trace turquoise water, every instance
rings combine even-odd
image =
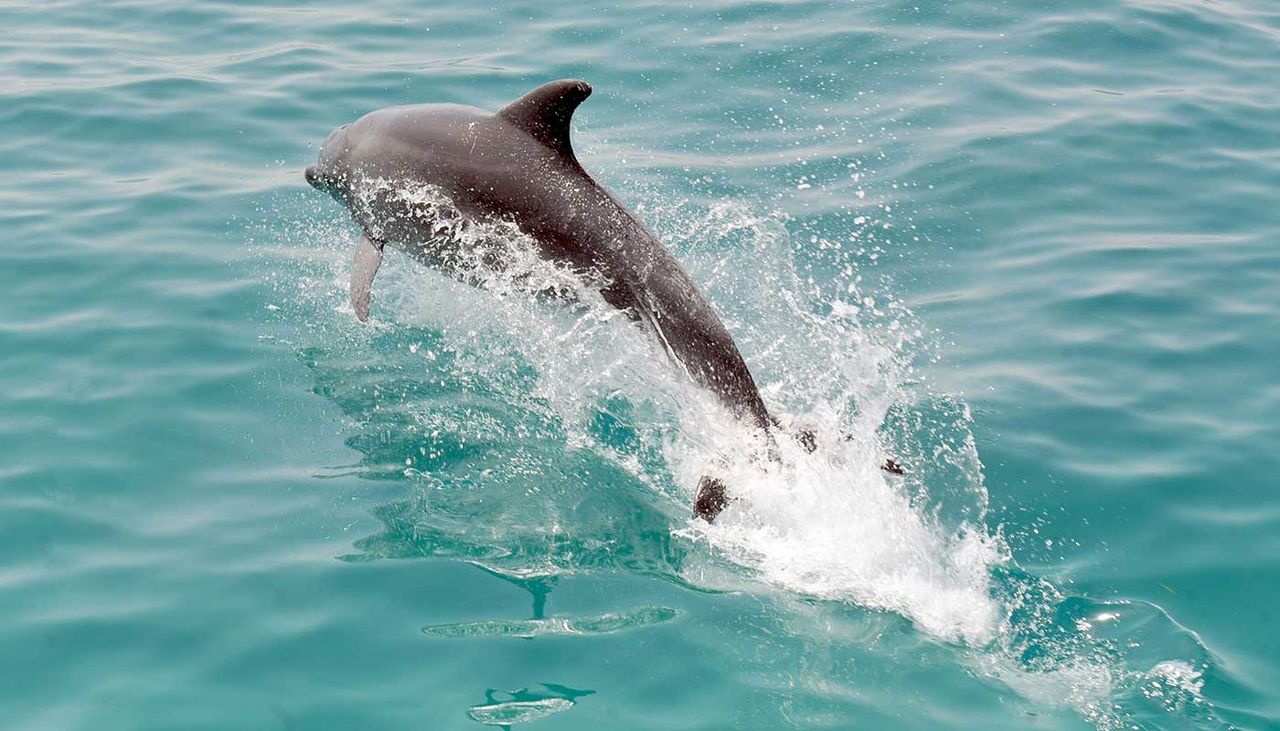
[[[1280,449],[1280,204],[1280,9],[1270,0],[725,3],[259,6],[247,3],[86,2],[5,4],[0,12],[0,221],[0,647],[0,727],[19,729],[755,728],[1280,728]],[[542,81],[580,76],[596,88],[574,119],[578,155],[666,241],[719,308],[776,410],[824,434],[824,450],[763,475],[740,466],[740,499],[711,530],[689,521],[691,490],[704,463],[735,448],[733,424],[668,368],[643,337],[599,307],[576,313],[501,286],[472,289],[394,256],[375,287],[373,323],[360,326],[343,300],[354,226],[301,176],[330,129],[379,106],[439,100],[495,108]],[[901,479],[874,469],[883,451],[909,467]]]

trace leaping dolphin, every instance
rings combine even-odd
[[[559,80],[540,86],[494,113],[454,104],[428,104],[394,107],[374,111],[334,131],[324,144],[316,164],[306,169],[306,181],[343,202],[364,231],[357,245],[350,285],[351,304],[359,320],[367,320],[371,285],[388,242],[413,254],[433,240],[432,222],[412,212],[405,201],[371,188],[371,181],[393,180],[435,186],[465,217],[510,221],[537,243],[539,255],[604,283],[600,291],[606,301],[643,324],[692,380],[714,393],[738,418],[761,430],[770,445],[777,423],[765,406],[746,363],[714,309],[670,253],[620,201],[581,166],[570,144],[570,120],[574,110],[591,94],[591,86],[580,80]],[[704,475],[699,484],[694,513],[711,522],[728,502],[725,485],[717,478]]]

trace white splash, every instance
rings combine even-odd
[[[447,247],[449,264],[456,278],[478,288],[466,287],[434,274],[425,288],[418,267],[397,267],[377,287],[381,299],[393,291],[396,320],[431,326],[477,350],[512,347],[539,372],[537,395],[566,425],[572,442],[589,443],[585,425],[603,395],[621,393],[647,408],[647,438],[661,442],[679,490],[669,496],[674,512],[687,515],[700,474],[713,465],[738,498],[712,527],[695,520],[679,532],[702,541],[767,584],[792,592],[899,613],[936,638],[980,645],[990,639],[1001,614],[990,594],[989,568],[1006,557],[1001,543],[980,525],[986,500],[975,452],[959,494],[976,520],[947,524],[932,509],[927,485],[886,476],[879,467],[886,455],[879,432],[890,407],[908,405],[913,395],[902,381],[912,375],[902,345],[910,338],[909,313],[890,300],[863,296],[852,280],[837,287],[845,299],[815,303],[813,290],[796,273],[786,229],[777,217],[759,216],[740,206],[658,212],[661,228],[674,228],[676,243],[732,240],[751,267],[726,266],[721,252],[680,252],[736,334],[774,412],[818,432],[822,447],[812,456],[784,437],[779,445],[782,461],[746,457],[760,446],[709,395],[692,386],[637,327],[602,301],[594,286],[534,256],[533,243],[506,224],[476,224],[449,211],[447,200],[429,188],[408,188],[385,182],[379,187],[418,209]],[[553,289],[560,303],[530,296]],[[396,286],[403,276],[417,281]]]
[[[1010,600],[994,597],[992,570],[1010,560],[1003,538],[985,528],[987,497],[966,407],[945,399],[945,414],[913,368],[922,334],[909,310],[863,280],[856,262],[844,265],[833,280],[820,285],[795,262],[797,246],[839,252],[846,241],[870,261],[885,251],[866,242],[878,221],[849,217],[856,229],[840,240],[811,237],[808,243],[794,240],[785,217],[730,203],[706,208],[686,202],[640,211],[712,300],[739,344],[772,411],[786,422],[814,430],[821,446],[812,456],[786,437],[778,439],[778,461],[766,458],[759,437],[744,430],[708,393],[692,385],[637,326],[602,301],[594,284],[535,256],[533,243],[508,224],[478,224],[456,214],[437,190],[381,182],[382,193],[396,196],[431,224],[440,246],[449,275],[431,271],[402,257],[391,256],[374,290],[374,329],[419,324],[441,332],[454,350],[470,354],[469,376],[518,360],[538,372],[533,392],[503,393],[516,406],[538,411],[562,424],[570,447],[610,451],[595,442],[588,425],[605,400],[623,397],[634,407],[629,424],[665,461],[664,475],[645,470],[634,455],[610,454],[654,489],[680,535],[702,547],[705,555],[726,559],[751,582],[745,589],[845,602],[900,615],[932,638],[961,644],[975,671],[1041,706],[1073,708],[1101,728],[1123,727],[1125,715],[1116,711],[1117,695],[1135,689],[1172,712],[1201,703],[1202,673],[1182,660],[1170,660],[1137,672],[1090,650],[1088,634],[1110,614],[1075,627],[1079,636],[1054,647],[1055,661],[1032,667],[1020,659],[1025,642],[1052,636],[1053,609],[1065,598],[1050,584],[1046,595]],[[344,303],[349,257],[345,243],[324,255],[331,276],[294,282],[299,294],[353,321]],[[730,484],[735,500],[712,526],[689,517],[698,477],[711,469]],[[568,702],[478,706],[486,718],[525,720],[569,708]],[[1035,604],[1044,628],[1013,626],[1007,602]],[[345,226],[308,225],[304,237],[333,243],[348,236]],[[879,468],[888,455],[907,465],[907,476],[889,476]],[[434,351],[408,344],[410,354],[433,361]],[[701,566],[683,577],[694,583],[707,580]],[[502,438],[503,423],[494,423],[492,438]],[[459,432],[480,426],[458,423]]]
[[[1145,681],[1140,690],[1146,698],[1159,702],[1168,711],[1174,712],[1181,711],[1188,707],[1204,704],[1202,693],[1204,685],[1203,672],[1195,668],[1189,663],[1182,660],[1168,660],[1157,663],[1145,675]]]
[[[938,638],[982,645],[991,638],[1001,615],[990,594],[989,568],[1004,557],[1000,545],[978,527],[963,525],[951,531],[920,510],[857,447],[826,445],[825,454],[803,456],[795,446],[784,447],[792,460],[780,466],[739,464],[726,475],[738,499],[710,526],[695,520],[689,530],[700,534],[737,563],[754,569],[763,580],[791,591],[896,612],[912,620],[923,631]]]

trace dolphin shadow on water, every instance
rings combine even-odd
[[[817,440],[810,431],[785,429],[766,407],[742,355],[712,306],[671,254],[624,204],[580,165],[570,143],[571,114],[592,91],[583,80],[559,80],[542,85],[494,113],[454,104],[427,104],[384,108],[334,130],[322,147],[317,163],[306,168],[306,181],[344,204],[362,230],[349,285],[351,304],[360,321],[368,318],[371,287],[388,243],[431,265],[447,268],[454,255],[438,234],[441,225],[405,196],[390,194],[386,184],[426,186],[443,194],[463,217],[513,224],[532,241],[538,256],[576,273],[609,303],[647,330],[691,380],[712,392],[736,417],[760,432],[768,459],[778,460],[777,434],[786,434],[813,452]],[[706,474],[700,478],[693,512],[711,522],[730,502],[729,489],[718,476]],[[901,474],[901,468],[887,460],[884,470]]]

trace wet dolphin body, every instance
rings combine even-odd
[[[466,105],[430,104],[396,107],[375,111],[334,131],[325,143],[316,165],[306,168],[306,181],[345,203],[364,232],[358,244],[349,292],[358,319],[367,320],[370,288],[387,243],[409,250],[433,239],[431,222],[415,215],[393,197],[366,188],[376,179],[427,184],[441,190],[466,217],[511,221],[538,244],[540,255],[604,282],[601,292],[606,301],[647,326],[674,361],[697,383],[713,392],[737,417],[762,430],[771,445],[776,422],[765,407],[748,367],[720,318],[683,269],[639,219],[579,164],[570,144],[570,116],[592,90],[584,81],[564,80],[544,84],[492,114]],[[694,512],[710,521],[727,503],[724,483],[713,477],[702,477]]]

